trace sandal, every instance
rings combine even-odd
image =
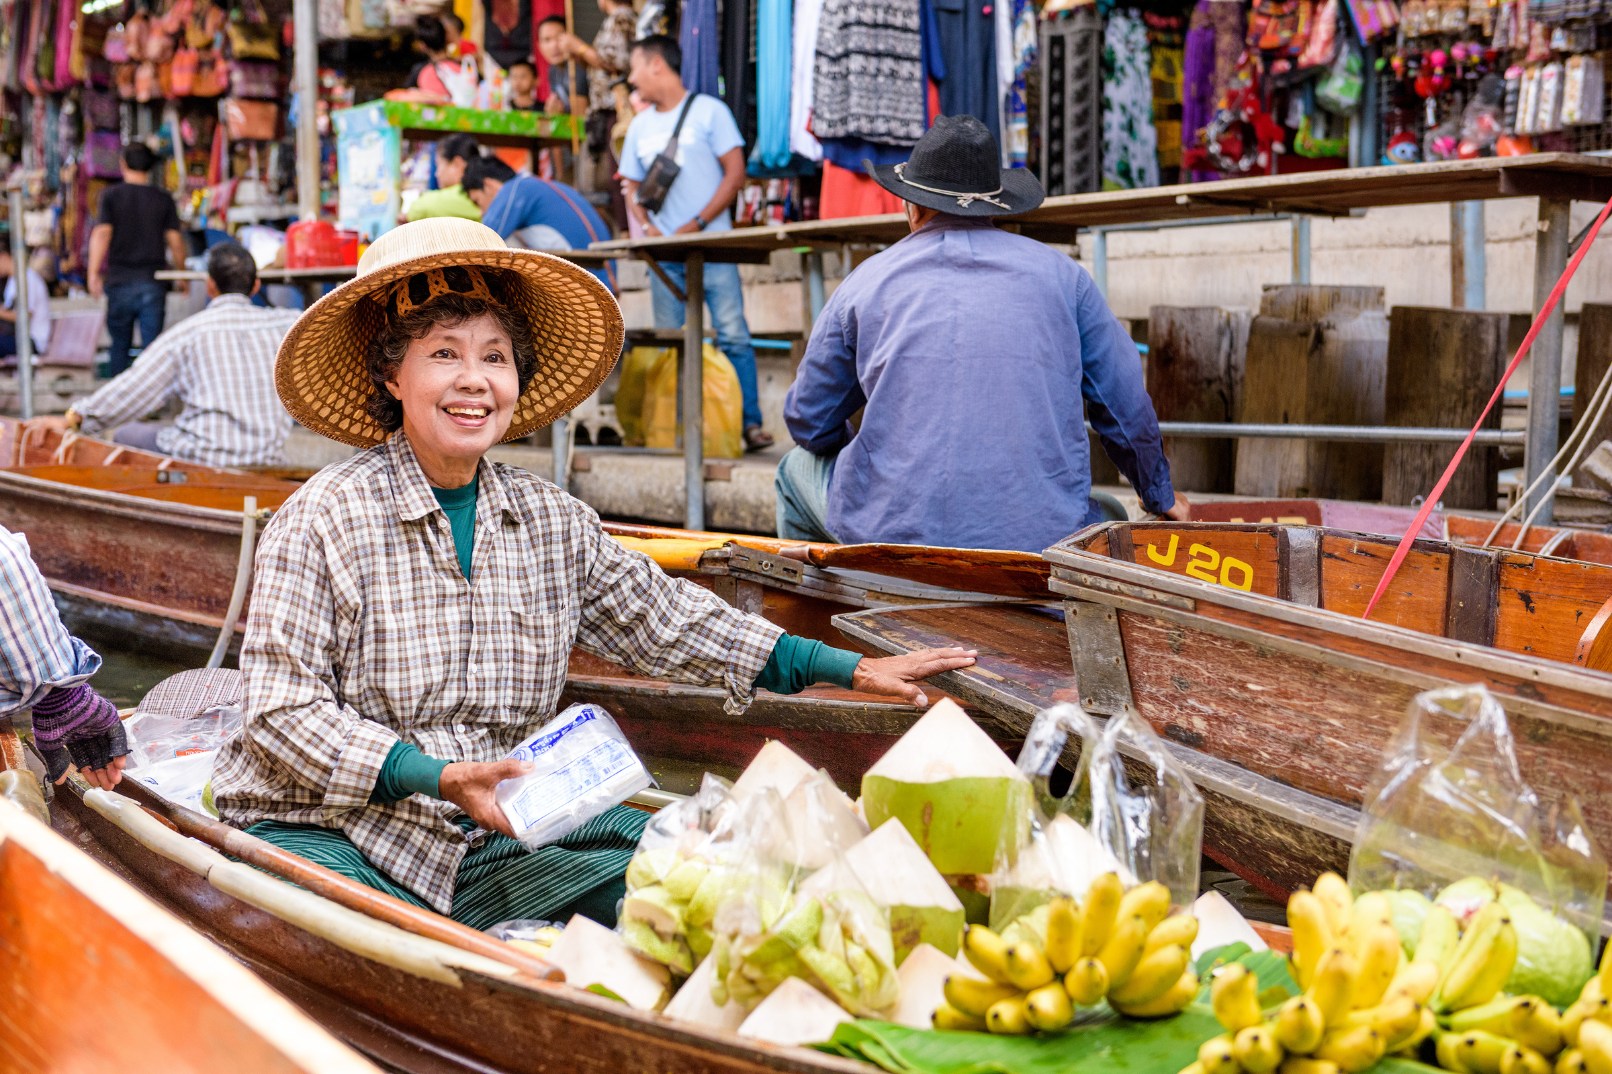
[[[775,438],[760,425],[746,427],[743,431],[743,437],[746,454],[764,450],[771,447],[775,444]]]

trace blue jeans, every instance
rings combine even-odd
[[[729,358],[741,386],[744,427],[761,426],[762,418],[758,392],[756,359],[744,313],[742,287],[737,265],[716,263],[705,265],[704,280],[706,304],[716,336],[716,346]],[[662,329],[683,327],[686,308],[655,274],[650,274],[655,328]],[[679,264],[663,262],[662,267],[680,288],[686,288],[685,268]]]
[[[142,349],[149,347],[164,328],[165,319],[166,287],[155,280],[138,280],[104,287],[107,300],[107,329],[110,341],[107,364],[107,376],[115,377],[129,367],[135,321],[139,323]]]
[[[828,491],[838,454],[827,456],[814,455],[797,446],[786,453],[778,464],[775,477],[777,536],[787,539],[839,543],[829,532],[826,523]]]

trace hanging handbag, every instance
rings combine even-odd
[[[690,93],[684,103],[666,147],[652,161],[636,191],[636,201],[650,213],[658,212],[681,170],[676,160],[680,132],[697,94]]]
[[[86,151],[83,165],[86,176],[95,179],[118,179],[122,176],[121,162],[122,138],[117,131],[92,131],[86,138]]]
[[[242,100],[231,98],[226,101],[224,108],[225,121],[231,140],[273,141],[278,136],[279,107],[277,102],[260,100]]]
[[[278,62],[280,55],[279,35],[276,27],[266,22],[256,23],[238,19],[227,23],[226,29],[231,55],[236,60],[261,60]]]
[[[130,56],[127,48],[126,27],[120,23],[107,32],[102,48],[102,55],[108,61],[115,64],[122,64],[130,62]]]
[[[116,131],[120,128],[121,118],[118,100],[115,94],[109,91],[95,88],[86,88],[83,93],[82,101],[86,124],[92,129]]]
[[[259,61],[246,61],[236,60],[229,65],[229,92],[235,97],[274,100],[281,96],[279,66],[274,63]]]
[[[193,95],[195,78],[197,68],[198,54],[195,49],[186,47],[176,50],[171,70],[171,89],[174,97],[187,97]]]
[[[197,51],[196,69],[190,95],[198,97],[218,97],[227,92],[229,83],[227,66],[216,50],[206,49]]]
[[[215,4],[209,1],[201,5],[194,13],[185,28],[186,43],[189,47],[199,50],[213,48],[218,44],[217,39],[225,24],[225,13]]]

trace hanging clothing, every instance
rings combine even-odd
[[[757,127],[750,162],[753,168],[765,171],[774,171],[788,167],[792,159],[791,144],[792,19],[791,0],[758,0],[756,32],[756,69],[758,76],[756,90]]]
[[[1002,104],[1002,140],[1004,151],[1004,167],[1027,167],[1029,151],[1029,77],[1037,61],[1038,27],[1037,12],[1033,0],[1011,0],[1012,14],[1008,25],[1010,29],[1009,67],[1010,77],[1007,83]]]
[[[818,216],[823,219],[838,219],[850,217],[903,212],[903,200],[875,182],[860,165],[853,169],[843,167],[830,160],[824,160]]]
[[[913,146],[926,128],[923,89],[922,23],[919,0],[825,0],[820,18],[814,81],[813,127],[818,138],[860,137],[885,145]]]
[[[1143,16],[1148,27],[1151,61],[1152,104],[1161,182],[1167,185],[1178,181],[1182,153],[1183,51],[1184,18],[1150,12]]]
[[[493,0],[484,23],[483,47],[487,54],[501,66],[506,68],[518,61],[534,58],[534,29],[533,0]],[[540,79],[546,78],[546,71],[540,69],[537,73]],[[544,66],[540,56],[535,58],[539,67]]]
[[[1244,48],[1245,18],[1243,5],[1229,0],[1198,0],[1190,18],[1184,49],[1181,136],[1184,147],[1190,149],[1198,145],[1200,132],[1214,117],[1218,102],[1235,77],[1239,58]],[[1215,171],[1194,171],[1190,178],[1195,181],[1218,178]]]
[[[757,133],[757,109],[756,92],[757,68],[755,47],[756,39],[754,21],[756,0],[730,1],[720,5],[720,27],[718,39],[720,51],[720,74],[723,100],[728,104],[746,145],[754,145]],[[787,80],[787,68],[782,75]]]
[[[790,97],[790,145],[792,152],[809,161],[821,161],[822,147],[811,128],[814,93],[815,58],[823,0],[796,0],[793,11],[792,62]]]
[[[717,0],[686,0],[679,32],[679,42],[683,59],[681,75],[685,86],[692,93],[720,97],[720,48]]]
[[[1159,185],[1156,132],[1152,120],[1151,66],[1146,27],[1135,9],[1111,11],[1105,23],[1102,56],[1102,184],[1104,189],[1134,189]]]
[[[994,136],[1000,138],[994,4],[991,0],[934,0],[942,56],[947,75],[940,85],[941,110],[944,115],[973,114],[988,126]]]

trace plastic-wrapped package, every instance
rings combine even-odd
[[[599,706],[570,705],[508,754],[533,766],[527,774],[499,783],[494,796],[521,842],[535,849],[552,842],[654,783],[651,777],[612,718]]]
[[[1198,896],[1204,813],[1202,796],[1159,738],[1135,709],[1127,707],[1120,715],[1110,718],[1092,752],[1089,773],[1092,809],[1091,833],[1137,881],[1159,881],[1169,889],[1174,905],[1190,906]]]
[[[195,715],[177,715],[141,710],[124,722],[130,746],[130,765],[125,774],[169,802],[216,816],[207,795],[214,756],[225,740],[239,729],[243,718],[239,707],[231,705],[212,708]]]
[[[1518,962],[1506,990],[1538,993],[1555,1002],[1573,997],[1592,969],[1591,955],[1601,922],[1608,874],[1606,861],[1592,842],[1575,797],[1546,801],[1523,779],[1506,713],[1484,686],[1477,685],[1429,691],[1416,696],[1386,753],[1379,773],[1367,790],[1350,862],[1349,883],[1355,891],[1405,889],[1436,899],[1463,919],[1494,898],[1506,905],[1519,936]]]

